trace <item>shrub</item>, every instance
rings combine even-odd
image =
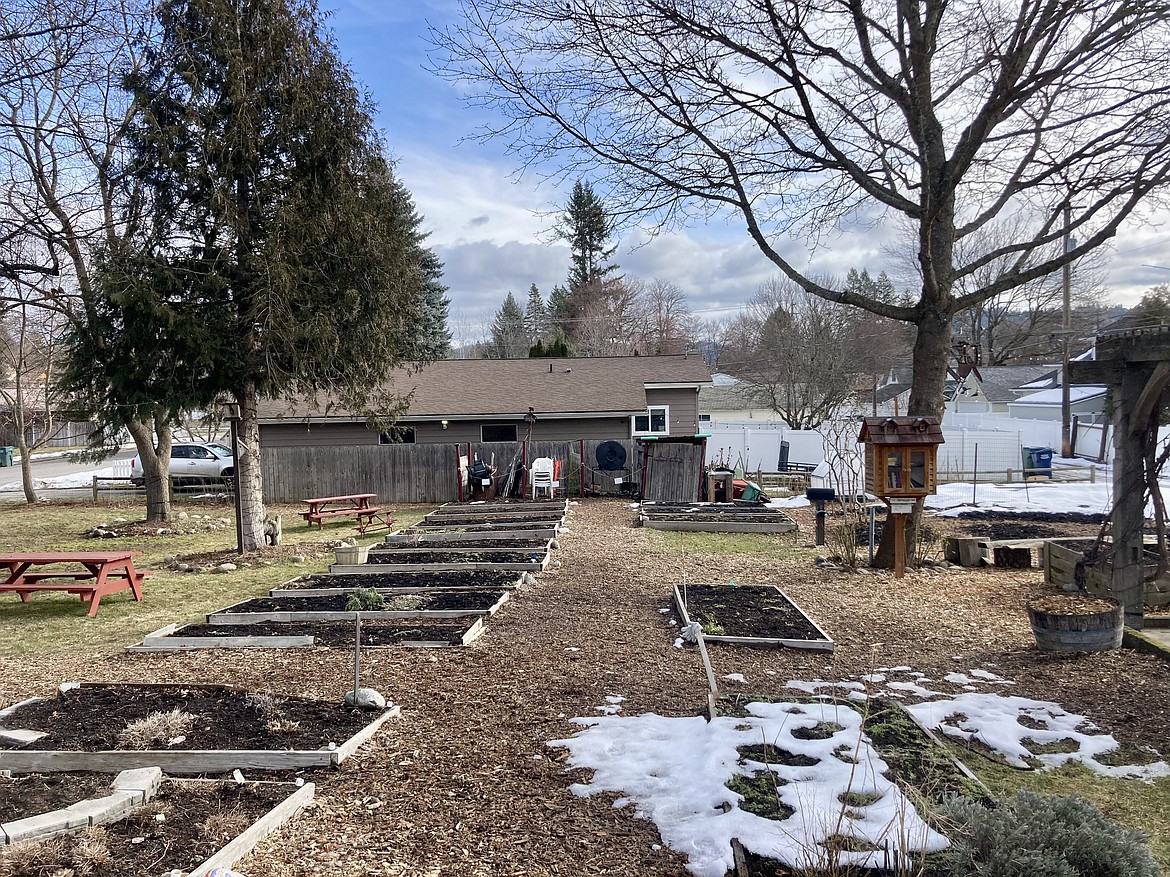
[[[952,800],[939,808],[943,817],[955,825],[951,832],[952,846],[943,859],[940,872],[945,877],[1158,877],[1159,870],[1140,833],[1123,829],[1108,820],[1094,805],[1075,797],[1044,797],[1022,790],[1013,801],[992,810],[963,799]]]
[[[345,610],[353,612],[364,611],[377,611],[383,609],[385,602],[383,596],[374,588],[358,588],[351,594],[346,603]]]

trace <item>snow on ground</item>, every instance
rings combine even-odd
[[[947,846],[947,840],[924,823],[898,787],[881,775],[887,768],[860,733],[860,715],[852,709],[827,703],[750,703],[748,718],[663,717],[655,714],[572,719],[586,728],[574,737],[547,744],[569,749],[571,766],[594,769],[592,781],[572,785],[571,790],[582,797],[609,791],[623,794],[613,806],[635,805],[637,815],[654,821],[668,846],[689,856],[688,869],[701,877],[721,877],[734,867],[730,841],[737,837],[749,850],[799,868],[825,864],[823,841],[832,835],[844,835],[897,851],[937,851]],[[726,786],[733,776],[772,770],[785,784],[778,786],[777,796],[795,812],[784,822],[766,819],[734,806],[725,813],[721,805],[742,800]],[[748,761],[741,765],[737,747],[765,744],[818,760],[812,767]],[[866,866],[883,865],[883,853],[842,852],[841,861]],[[825,723],[837,729],[824,739],[803,739],[792,734]],[[872,796],[874,802],[846,808],[839,798],[848,792]],[[834,755],[834,749],[858,761],[855,765]]]
[[[1053,767],[1075,759],[1102,776],[1148,780],[1170,775],[1170,767],[1163,761],[1145,765],[1111,765],[1097,759],[1119,747],[1114,737],[1099,732],[1087,717],[1067,712],[1059,704],[973,689],[951,697],[923,686],[933,680],[905,665],[846,681],[792,680],[786,686],[827,700],[815,703],[749,703],[747,718],[667,718],[653,714],[574,718],[584,729],[573,737],[546,744],[570,750],[569,765],[595,771],[591,781],[572,785],[573,792],[584,797],[608,791],[623,795],[613,806],[634,805],[638,816],[653,821],[669,847],[689,856],[688,869],[701,877],[720,877],[733,867],[731,839],[736,838],[754,853],[776,859],[791,867],[811,867],[825,862],[823,842],[832,835],[845,835],[902,853],[943,849],[947,839],[929,828],[894,784],[882,776],[887,767],[861,732],[861,717],[856,711],[827,699],[841,695],[859,702],[877,694],[915,700],[905,706],[921,722],[959,740],[980,742],[1017,767]],[[726,787],[733,777],[771,770],[782,782],[776,794],[794,813],[784,821],[767,820],[736,807],[743,798]],[[815,765],[799,767],[741,759],[737,748],[761,744],[817,759]],[[945,680],[969,689],[998,688],[1015,683],[983,668],[946,674]],[[883,866],[881,853],[854,852],[842,854],[847,861],[864,866]],[[876,795],[872,805],[845,807],[840,797],[848,792]],[[824,722],[838,729],[823,739],[805,739],[801,731]],[[834,754],[858,760],[855,766]],[[1046,753],[1046,747],[1072,750]]]
[[[105,468],[46,479],[34,479],[33,484],[36,490],[53,489],[86,488],[91,486],[93,477],[106,478],[114,477],[120,474],[125,476],[125,471],[119,473],[112,467]],[[18,492],[23,491],[23,481],[17,480],[0,485],[0,493],[7,492]]]

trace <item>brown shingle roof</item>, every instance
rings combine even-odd
[[[711,381],[710,370],[699,355],[551,358],[496,360],[444,360],[429,364],[414,374],[396,370],[388,378],[387,387],[398,393],[415,392],[405,418],[464,417],[522,415],[531,407],[539,414],[630,414],[646,409],[646,385],[697,385]],[[365,415],[332,408],[326,413],[325,399],[315,406],[283,400],[262,400],[257,408],[260,421],[308,417],[351,420]]]
[[[915,445],[940,444],[945,441],[939,419],[934,417],[905,416],[901,417],[864,417],[859,439],[860,442],[878,445]]]

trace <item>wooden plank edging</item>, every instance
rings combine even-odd
[[[337,747],[337,763],[339,764],[351,756],[366,742],[375,735],[382,726],[391,719],[400,717],[402,711],[398,705],[394,705],[387,708],[383,714]]]
[[[315,784],[310,782],[298,789],[266,814],[262,816],[237,837],[192,870],[191,877],[208,877],[216,868],[230,869],[241,859],[253,850],[259,842],[275,832],[315,798]]]
[[[813,621],[803,611],[782,589],[774,585],[762,585],[758,587],[770,587],[775,589],[801,616],[815,630],[821,635],[822,639],[814,640],[780,638],[744,637],[702,634],[705,641],[732,645],[779,646],[808,650],[833,651],[835,647],[833,640]],[[679,585],[673,585],[675,603],[682,618],[684,627],[692,623],[685,607]],[[708,583],[693,583],[687,587],[706,585]],[[741,585],[751,585],[751,583],[741,583]]]

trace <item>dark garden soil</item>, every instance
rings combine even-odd
[[[176,869],[187,874],[297,789],[290,783],[212,783],[171,780],[164,783],[156,797],[124,819],[86,832],[10,849],[0,847],[0,873],[14,877],[43,877],[47,875],[88,875],[92,877],[156,877]],[[101,777],[107,790],[111,779],[108,775]]]
[[[189,625],[176,631],[173,637],[290,636],[314,636],[314,645],[353,649],[355,624],[350,621],[325,622],[263,622],[239,625]],[[389,646],[404,642],[444,642],[454,645],[460,644],[464,635],[476,619],[465,622],[457,620],[446,622],[402,622],[363,620],[361,627],[362,645],[367,646]]]
[[[806,640],[820,640],[824,637],[775,586],[738,585],[690,585],[682,592],[687,605],[687,613],[691,620],[701,622],[705,635]]]
[[[528,519],[500,524],[480,523],[464,523],[456,522],[448,525],[439,520],[429,524],[422,522],[398,532],[405,534],[438,535],[449,533],[477,533],[490,534],[494,532],[516,530],[547,530],[552,528],[562,520],[559,518],[547,521],[536,521]]]
[[[5,727],[45,731],[48,735],[19,748],[30,750],[102,751],[123,748],[167,748],[169,740],[184,738],[168,747],[184,750],[236,749],[287,749],[316,750],[331,742],[342,743],[372,720],[371,713],[346,709],[342,704],[292,697],[272,698],[222,686],[128,685],[85,685],[64,692],[52,699],[24,706],[4,719]],[[150,745],[123,747],[118,739],[128,724],[151,715],[179,710],[195,718],[188,729]]]
[[[673,520],[676,515],[685,518],[697,516],[702,517],[747,517],[753,519],[768,519],[775,518],[786,519],[787,515],[777,509],[765,505],[733,504],[686,504],[644,503],[639,507],[642,514],[656,518],[665,517]]]
[[[80,773],[52,773],[15,776],[0,776],[0,824],[29,816],[61,809],[85,799],[103,796],[110,793],[112,777],[108,774]]]
[[[551,526],[562,521],[564,517],[561,513],[531,513],[513,515],[478,518],[473,517],[450,520],[453,516],[439,516],[425,518],[411,529],[416,530],[429,530],[436,527],[451,528],[460,528],[470,531],[478,531],[483,528],[494,529],[517,528],[518,524],[530,523],[538,525]]]
[[[1038,539],[1057,538],[1082,535],[1095,538],[1104,516],[1098,514],[1025,512],[1018,513],[973,511],[963,513],[957,518],[935,518],[930,520],[930,525],[940,529],[946,529],[949,535],[968,535],[993,540]]]
[[[413,543],[381,543],[371,549],[371,553],[383,553],[401,550],[433,548],[437,550],[452,549],[474,549],[481,548],[492,549],[539,550],[543,551],[548,544],[548,540],[536,539],[478,539],[472,540],[443,542],[439,544],[429,541],[423,544]]]
[[[540,550],[531,552],[519,551],[483,551],[466,553],[447,551],[436,551],[394,552],[391,557],[384,552],[377,553],[370,552],[366,562],[370,564],[388,563],[401,564],[463,564],[486,563],[527,563],[538,562],[546,552],[543,545]]]
[[[486,610],[497,603],[504,592],[499,590],[483,590],[479,591],[454,591],[430,594],[387,595],[378,611],[434,611],[457,610]],[[351,594],[337,594],[325,596],[300,596],[252,598],[221,611],[235,613],[264,612],[344,612]]]
[[[390,589],[469,588],[502,589],[517,585],[520,573],[506,570],[459,570],[455,571],[403,572],[378,572],[347,574],[320,574],[283,585],[283,589],[311,588],[316,589],[341,588],[351,591],[360,588],[375,588]]]

